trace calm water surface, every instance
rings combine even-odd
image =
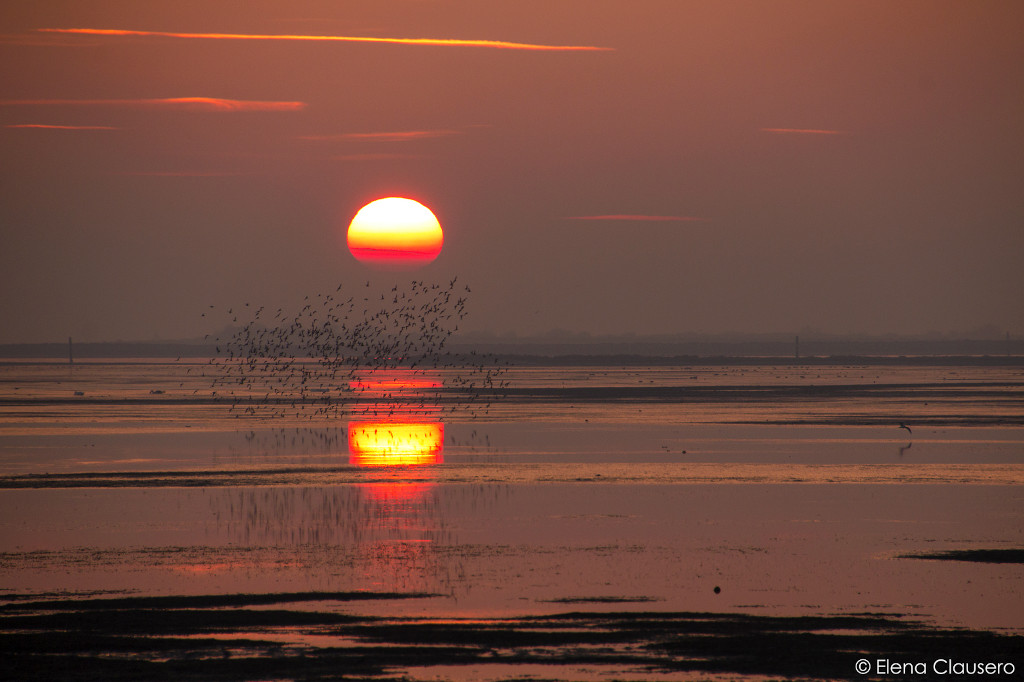
[[[426,398],[394,402],[394,383],[359,401],[343,419],[312,417],[300,410],[277,419],[243,415],[210,396],[202,363],[0,364],[0,586],[8,598],[42,594],[162,595],[363,590],[432,593],[431,598],[360,605],[361,613],[396,616],[508,617],[573,610],[711,611],[793,616],[871,612],[909,617],[937,625],[1022,632],[1022,564],[924,560],[907,556],[956,550],[1024,548],[1024,373],[1019,367],[830,366],[556,367],[511,369],[507,390],[466,403],[435,394],[444,374],[405,391]]]

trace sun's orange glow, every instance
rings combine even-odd
[[[353,466],[367,467],[424,465],[441,463],[444,438],[443,423],[351,422],[349,426],[348,434],[350,462]]]
[[[354,257],[365,264],[383,269],[412,269],[431,263],[439,255],[443,245],[443,233],[439,222],[429,208],[414,200],[396,197],[388,197],[371,202],[358,211],[348,227],[347,244]]]
[[[593,46],[561,45],[549,45],[490,40],[466,39],[401,38],[355,36],[275,34],[245,34],[147,31],[116,29],[67,28],[41,28],[39,32],[103,36],[124,36],[193,39],[291,41],[344,42],[381,43],[427,46],[465,47],[545,51],[608,51],[613,48]]]

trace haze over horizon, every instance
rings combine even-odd
[[[0,343],[182,339],[219,331],[202,312],[243,304],[294,307],[316,292],[390,289],[395,282],[460,280],[472,288],[464,331],[531,338],[558,329],[598,337],[625,335],[797,334],[810,329],[833,335],[1024,334],[1024,98],[1024,5],[1012,0],[886,2],[612,0],[379,2],[256,1],[240,14],[237,3],[97,0],[70,3],[6,1],[0,9],[0,198]],[[409,273],[374,272],[355,260],[345,246],[345,228],[360,206],[383,196],[407,196],[428,205],[444,228],[444,247],[435,262]]]

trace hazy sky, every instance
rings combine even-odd
[[[556,328],[595,333],[831,332],[902,333],[967,330],[987,324],[1024,335],[1024,3],[987,1],[473,0],[200,0],[3,0],[0,11],[0,342],[179,338],[210,332],[201,314],[209,304],[288,304],[334,287],[458,278],[473,287],[469,328],[530,335]],[[353,213],[372,199],[397,195],[417,199],[433,209],[445,230],[445,248],[434,263],[412,274],[374,273],[348,254],[343,236]]]

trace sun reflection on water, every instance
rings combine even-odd
[[[351,422],[348,429],[349,460],[352,465],[360,467],[411,466],[437,464],[442,462],[444,435],[443,423]]]
[[[348,423],[349,464],[359,468],[383,470],[386,480],[369,482],[362,487],[372,500],[384,505],[405,504],[424,498],[435,483],[431,481],[407,481],[401,473],[412,467],[436,465],[443,463],[444,425],[439,419],[440,408],[430,394],[441,388],[443,383],[440,379],[408,370],[398,370],[357,379],[358,389],[378,399],[364,410],[365,420]]]

